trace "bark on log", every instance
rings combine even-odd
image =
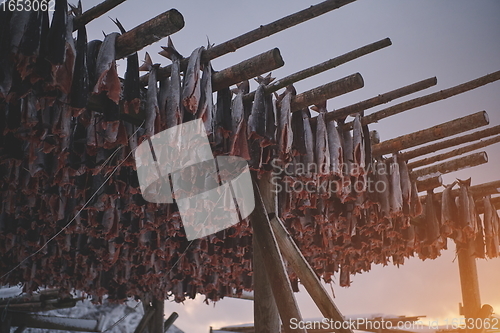
[[[141,333],[145,330],[149,323],[149,322],[154,314],[155,310],[152,306],[148,305],[144,305],[144,314],[135,330],[134,329],[134,333]]]
[[[213,47],[202,54],[202,60],[205,61],[214,59],[231,52],[233,52],[242,47],[291,27],[319,16],[328,12],[339,8],[357,0],[328,0],[277,20],[266,25],[262,25],[258,28]],[[170,76],[171,69],[170,65],[168,66],[159,68],[157,75],[158,80]],[[189,59],[188,57],[181,62],[181,69],[185,70]],[[147,84],[147,75],[141,77],[141,82]]]
[[[500,80],[500,71],[498,71],[467,82],[453,87],[407,101],[401,103],[378,111],[366,116],[362,120],[362,124],[364,125],[376,122],[380,120],[399,113],[421,106],[451,97],[487,84],[495,81]],[[345,124],[348,129],[352,128],[352,122]]]
[[[325,71],[331,69],[367,54],[368,54],[386,47],[392,45],[391,41],[388,37],[379,41],[369,44],[357,49],[331,59],[319,64],[292,74],[281,79],[279,79],[266,86],[265,91],[268,94],[272,93],[291,84],[305,79]],[[255,94],[255,90],[244,96],[244,101],[253,100]]]
[[[447,152],[442,154],[441,154],[418,160],[414,162],[408,163],[408,168],[414,169],[419,167],[441,161],[467,153],[496,143],[500,142],[500,135],[484,140]]]
[[[221,89],[268,72],[284,66],[284,62],[282,57],[278,48],[275,48],[271,50],[258,55],[218,72],[213,74],[212,81],[213,91],[217,91]]]
[[[277,240],[281,253],[296,274],[319,309],[325,318],[332,319],[343,323],[344,319],[341,313],[321,283],[318,277],[304,257],[281,221],[276,217],[271,220],[271,225]],[[349,328],[342,328],[338,330],[338,332],[347,333],[353,333]]]
[[[156,42],[159,40],[180,30],[184,27],[184,19],[181,13],[174,9],[172,9],[157,16],[125,33],[117,38],[116,43],[116,59],[120,59],[140,50],[146,46]]]
[[[152,307],[154,308],[154,312],[149,322],[148,329],[149,333],[164,333],[163,325],[164,323],[164,301],[156,298],[154,298],[152,302]]]
[[[489,119],[487,114],[484,110],[476,113],[463,117],[422,130],[415,132],[382,142],[373,146],[372,149],[373,155],[382,155],[395,152],[447,137],[489,124]],[[365,119],[366,117],[361,118]]]
[[[427,178],[426,178],[422,180],[417,180],[417,188],[418,192],[422,192],[436,188],[442,186],[442,179],[441,175],[433,177]]]
[[[324,101],[358,89],[364,87],[364,82],[361,74],[357,73],[326,84],[297,95],[293,98],[291,108],[293,112],[301,110],[311,105],[319,103]]]
[[[348,116],[382,104],[388,103],[393,100],[419,91],[426,89],[437,84],[437,77],[432,77],[400,88],[390,91],[360,102],[336,110],[326,113],[326,120],[330,121],[344,118]]]
[[[477,153],[458,158],[445,162],[428,167],[412,171],[412,176],[416,178],[422,177],[426,175],[444,174],[475,166],[487,163],[488,159],[486,152]]]
[[[75,18],[73,24],[73,31],[75,31],[80,27],[87,24],[91,21],[101,16],[115,7],[127,0],[106,0],[102,2],[86,11],[79,16]]]
[[[469,189],[472,195],[476,200],[482,198],[487,195],[498,194],[500,193],[500,180],[492,181],[493,182],[484,183],[472,186]],[[440,192],[434,194],[434,197],[437,202],[440,202],[441,200],[442,193]],[[455,197],[459,195],[459,189],[453,189],[452,192],[452,196]],[[425,195],[420,197],[422,202],[426,201],[425,200],[426,196]],[[496,208],[500,209],[500,205]]]
[[[404,160],[408,160],[440,150],[456,146],[464,143],[468,143],[474,141],[493,135],[500,134],[500,124],[486,129],[462,136],[439,142],[426,146],[409,151],[400,153],[400,157]]]
[[[177,319],[179,316],[177,312],[172,312],[172,313],[165,321],[163,327],[163,332],[165,332],[166,333],[167,331],[173,324]]]
[[[292,329],[289,325],[291,318],[295,318],[300,321],[302,318],[284,265],[283,260],[278,248],[274,234],[271,228],[269,219],[262,200],[259,189],[254,176],[253,186],[255,201],[255,208],[250,217],[256,242],[264,255],[262,257],[264,264],[274,297],[276,301],[281,320],[284,323],[283,330],[288,333],[299,332],[306,333],[305,329]]]
[[[477,197],[475,203],[476,210],[478,214],[484,214],[484,206],[483,197]],[[491,200],[492,205],[497,209],[495,210],[500,210],[500,197],[492,197]]]

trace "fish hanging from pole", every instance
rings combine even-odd
[[[72,87],[70,97],[70,106],[77,109],[79,114],[86,107],[89,93],[89,77],[87,63],[87,33],[85,25],[83,25],[77,29],[77,38],[76,51],[75,66]],[[82,14],[82,10],[81,1],[78,2],[78,7],[74,7],[73,10],[77,16]]]
[[[170,81],[167,86],[166,109],[166,123],[167,129],[181,124],[183,120],[183,116],[181,104],[181,85],[180,62],[183,58],[181,54],[176,50],[170,37],[168,37],[167,47],[162,47],[163,51],[159,52],[159,54],[172,60]]]
[[[245,114],[243,96],[249,92],[249,81],[244,81],[236,85],[237,87],[234,91],[236,95],[232,102],[231,125],[231,138],[230,136],[231,144],[230,155],[239,156],[247,160],[251,159],[249,150],[247,137],[248,129],[247,121],[245,118]]]
[[[182,98],[182,103],[186,111],[192,115],[196,114],[201,95],[200,80],[201,62],[200,64],[202,52],[206,49],[203,47],[199,47],[192,52],[190,56],[186,71],[185,72],[183,83]]]
[[[201,94],[200,101],[196,117],[201,118],[205,126],[209,140],[213,142],[214,120],[214,105],[213,98],[212,79],[213,69],[209,60],[203,64],[202,76],[200,81],[201,89]],[[208,43],[208,50],[210,47],[210,43]]]
[[[281,163],[286,163],[291,160],[293,137],[293,131],[291,121],[292,116],[291,107],[291,103],[292,97],[296,95],[295,89],[292,85],[288,85],[286,89],[282,98],[278,109],[277,124],[277,135],[276,133],[278,148],[278,157],[281,161]]]
[[[159,119],[160,121],[159,114],[158,100],[157,85],[157,70],[160,65],[158,64],[153,64],[152,60],[148,53],[146,52],[144,63],[139,69],[141,71],[149,71],[148,84],[148,88],[146,100],[146,107],[145,114],[146,114],[144,126],[146,131],[145,134],[148,138],[155,134],[155,128],[160,128]]]

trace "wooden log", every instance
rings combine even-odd
[[[460,310],[460,314],[465,316],[466,320],[475,320],[475,319],[481,308],[480,294],[475,255],[475,246],[473,240],[468,240],[466,244],[456,244],[456,250],[457,254],[461,286],[463,306]],[[475,330],[466,330],[467,333],[478,332]]]
[[[135,330],[134,329],[134,333],[142,333],[148,326],[149,322],[154,314],[155,310],[152,306],[148,305],[144,305],[144,314]]]
[[[472,186],[469,189],[472,195],[476,200],[482,198],[487,195],[498,194],[500,193],[500,180],[492,181],[493,182],[484,183]],[[440,202],[441,200],[442,193],[440,192],[434,194],[434,197],[437,202]],[[452,196],[455,197],[459,195],[459,189],[457,188],[452,191]],[[422,202],[426,201],[425,200],[426,196],[425,195],[420,197]],[[496,208],[500,208],[500,206]]]
[[[358,89],[364,87],[364,82],[361,74],[357,73],[329,83],[315,88],[294,96],[291,107],[292,111],[293,112],[301,110],[311,105],[319,103],[324,101]]]
[[[500,79],[500,71],[498,71],[467,82],[453,87],[407,101],[401,103],[378,111],[366,116],[362,120],[362,124],[364,125],[377,122],[383,119],[396,114],[421,106],[445,99],[482,86]],[[352,122],[345,124],[346,128],[352,128]]]
[[[476,210],[478,214],[484,214],[484,206],[483,197],[477,197],[475,203]],[[496,210],[500,210],[500,197],[492,197],[491,200],[492,205],[494,206]]]
[[[427,175],[444,174],[475,166],[487,163],[488,159],[486,152],[481,152],[469,155],[438,164],[424,168],[419,169],[412,172],[412,177],[418,178]]]
[[[152,306],[154,309],[154,313],[149,321],[148,328],[149,333],[164,333],[164,328],[163,330],[164,322],[164,301],[153,297]]]
[[[371,98],[345,107],[326,113],[326,120],[329,121],[338,119],[342,119],[348,116],[382,104],[388,103],[393,100],[402,97],[428,88],[437,84],[437,77],[432,77],[385,93],[379,95]]]
[[[372,151],[374,155],[382,155],[395,152],[412,147],[440,139],[460,133],[489,124],[489,119],[487,114],[484,110],[476,113],[463,117],[422,130],[415,132],[382,142],[373,146]]]
[[[296,82],[300,81],[325,71],[331,69],[367,54],[368,54],[386,47],[392,45],[390,38],[386,38],[370,44],[331,59],[319,64],[300,71],[273,82],[265,87],[265,92],[269,94]],[[244,96],[244,101],[253,100],[255,94],[255,90]]]
[[[184,19],[181,13],[174,8],[159,15],[123,34],[118,37],[116,41],[116,59],[120,59],[140,50],[146,46],[156,42],[159,40],[180,30],[184,27]]]
[[[91,8],[75,18],[73,24],[73,31],[76,31],[80,27],[87,24],[91,21],[101,16],[115,7],[126,1],[127,0],[106,0]]]
[[[166,333],[168,330],[178,318],[179,316],[177,312],[172,312],[172,313],[165,321],[163,327],[163,332],[165,332]]]
[[[443,176],[440,175],[432,177],[425,178],[425,177],[421,180],[417,180],[417,188],[418,192],[423,192],[442,186],[442,177]]]
[[[212,79],[213,91],[217,91],[221,89],[243,81],[276,69],[281,67],[285,64],[278,48],[275,48],[271,50],[258,55],[218,72],[214,73]]]
[[[42,315],[30,313],[15,312],[10,315],[12,315],[12,326],[22,326],[34,328],[40,328],[50,330],[76,331],[87,332],[101,332],[98,328],[98,320],[69,318],[64,318],[53,316]]]
[[[280,319],[278,310],[266,269],[261,248],[258,244],[254,234],[253,241],[253,280],[254,300],[253,304],[254,314],[254,323],[255,331],[258,332],[269,333],[280,332]]]
[[[484,140],[483,140],[445,153],[433,156],[419,160],[409,163],[408,164],[408,168],[412,169],[431,164],[437,162],[441,161],[473,151],[490,145],[500,142],[500,135]]]
[[[281,221],[278,217],[274,217],[271,221],[271,225],[277,240],[281,253],[296,274],[319,309],[325,318],[332,319],[336,321],[343,322],[344,318],[330,296],[321,283],[318,277],[304,257]],[[351,329],[343,327],[337,332],[348,333],[352,333]]]
[[[238,49],[259,40],[321,15],[334,10],[357,0],[327,0],[318,4],[282,18],[266,25],[263,25],[251,31],[215,46],[203,52],[202,57],[203,61],[211,60],[219,57],[231,52],[234,52]],[[170,76],[171,65],[159,68],[157,75],[158,80]],[[185,58],[181,63],[181,69],[185,71],[189,58]],[[147,74],[141,78],[141,82],[147,84]]]
[[[493,135],[500,134],[500,124],[486,129],[462,136],[442,141],[429,145],[409,151],[403,152],[400,154],[400,158],[404,160],[408,160],[444,149],[456,146],[464,143],[468,143],[474,141]]]
[[[291,319],[295,318],[300,321],[302,318],[284,265],[283,260],[278,248],[262,198],[256,180],[256,176],[254,175],[253,187],[255,200],[255,208],[250,217],[256,242],[263,254],[262,257],[272,291],[283,325],[284,332],[299,332],[306,333],[305,329],[292,329],[289,324]]]

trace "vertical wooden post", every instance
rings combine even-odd
[[[465,315],[466,320],[470,318],[476,318],[481,308],[480,294],[476,263],[474,255],[474,243],[472,240],[468,240],[466,244],[457,244],[457,252],[459,269],[463,304],[461,311],[461,314]],[[477,330],[468,330],[468,332],[477,332]]]
[[[269,280],[263,263],[261,248],[258,246],[254,235],[253,240],[253,278],[254,300],[253,304],[254,312],[254,324],[255,332],[270,333],[280,332],[280,321],[277,307]]]
[[[149,329],[149,333],[163,333],[164,331],[163,327],[164,321],[164,301],[153,297],[152,306],[154,308],[154,312],[149,322],[148,329]]]

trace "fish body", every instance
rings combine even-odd
[[[74,71],[70,102],[70,105],[75,108],[82,109],[86,106],[88,97],[89,87],[89,79],[87,63],[87,33],[84,25],[78,29],[78,34],[76,48],[75,68]]]
[[[410,174],[407,165],[407,161],[398,158],[399,171],[400,177],[400,185],[402,193],[402,208],[404,215],[408,215],[410,211],[411,199],[411,185]]]
[[[232,101],[231,126],[231,148],[230,155],[239,156],[249,160],[251,158],[248,145],[247,134],[248,129],[247,126],[247,122],[245,118],[245,113],[243,101],[243,96],[249,92],[249,84],[247,80],[237,85],[236,96]]]
[[[201,95],[200,80],[200,74],[201,66],[200,62],[202,53],[205,49],[204,47],[199,47],[193,51],[189,59],[188,65],[184,76],[184,80],[182,94],[182,103],[186,110],[192,114],[196,114]]]
[[[352,137],[353,143],[353,167],[351,170],[351,176],[357,177],[365,174],[365,157],[364,138],[363,131],[361,123],[361,117],[359,113],[355,117],[353,124],[353,133]]]
[[[427,229],[427,241],[431,244],[436,242],[440,236],[440,231],[439,222],[438,222],[435,208],[434,203],[434,197],[433,190],[429,190],[427,193],[425,208],[425,213]]]
[[[391,216],[400,216],[402,212],[403,202],[403,198],[401,186],[401,179],[399,171],[399,166],[397,161],[397,157],[394,153],[393,159],[389,164],[389,168],[390,186],[391,190],[390,192],[390,196]]]
[[[213,140],[212,136],[214,129],[214,106],[213,97],[212,78],[213,70],[210,61],[206,62],[203,67],[203,71],[200,84],[201,84],[201,95],[200,102],[197,114],[197,118],[201,118],[205,126],[206,131],[208,136]]]
[[[291,103],[292,97],[296,94],[294,86],[288,86],[286,89],[285,94],[281,101],[280,107],[278,109],[277,135],[278,147],[278,157],[284,162],[290,160],[291,156],[291,152],[293,140],[293,132],[291,120],[292,116],[291,107]]]
[[[328,135],[326,121],[326,100],[324,102],[315,106],[314,110],[318,112],[316,127],[316,136],[315,153],[317,169],[319,174],[325,174],[329,173],[330,161],[330,152],[328,143]]]
[[[423,209],[422,204],[419,197],[418,192],[416,181],[412,180],[411,183],[411,189],[410,210],[410,216],[414,218],[415,218],[419,216],[423,213]]]
[[[48,42],[48,51],[49,49],[48,60],[54,65],[60,65],[65,62],[66,50],[66,42],[68,17],[67,12],[68,5],[66,0],[55,0],[55,9],[49,31]]]
[[[263,84],[259,84],[259,86],[256,91],[250,115],[248,121],[248,129],[249,131],[248,136],[255,139],[264,137],[266,133],[266,126],[265,101],[264,90],[265,86]]]
[[[183,57],[178,53],[169,37],[167,47],[162,47],[164,50],[159,53],[172,61],[171,68],[170,84],[168,85],[166,111],[166,125],[168,129],[182,123],[183,115],[181,107],[181,87],[180,62]]]
[[[116,68],[115,53],[115,46],[116,38],[120,35],[117,33],[112,33],[107,35],[99,50],[96,62],[95,76],[97,79],[93,93],[98,94],[105,91],[108,98],[116,104],[120,103],[119,102],[121,89],[121,85]]]
[[[377,183],[380,184],[380,188],[376,188],[378,195],[378,201],[380,205],[380,211],[382,216],[386,218],[390,218],[391,206],[390,200],[391,194],[390,183],[389,181],[387,164],[382,161],[376,162]]]
[[[302,159],[303,165],[305,169],[307,178],[312,176],[311,171],[315,169],[314,166],[315,159],[314,156],[314,138],[310,122],[310,113],[308,108],[304,110],[300,111],[302,115],[303,120],[304,132],[305,154]]]
[[[474,204],[470,202],[469,190],[470,182],[470,178],[466,180],[461,180],[457,179],[459,186],[460,186],[458,200],[459,212],[459,216],[464,235],[468,239],[475,237],[476,232],[475,223],[475,219],[474,212],[470,211]]]
[[[456,214],[457,208],[453,199],[452,192],[452,188],[456,185],[456,181],[451,184],[446,186],[442,194],[441,205],[441,232],[442,236],[447,237],[451,236],[453,233],[454,226],[457,219],[457,215]]]
[[[148,85],[147,97],[146,106],[146,117],[144,126],[146,131],[145,135],[149,137],[153,136],[155,133],[155,123],[159,116],[158,96],[157,87],[157,70],[160,64],[153,64],[151,59],[148,53],[146,53],[144,65],[140,67],[140,70],[149,70]]]

